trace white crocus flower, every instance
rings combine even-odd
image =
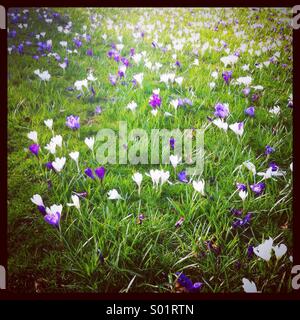
[[[276,115],[279,115],[281,110],[279,106],[274,106],[273,108],[269,109],[269,113]]]
[[[166,182],[167,182],[170,176],[170,175],[169,171],[160,170],[160,182],[161,186]]]
[[[181,160],[180,156],[179,158],[178,155],[171,155],[170,157],[170,161],[173,167],[176,168],[178,164]]]
[[[239,196],[242,200],[243,202],[245,200],[248,195],[248,193],[246,191],[242,190],[239,192]]]
[[[143,177],[141,173],[137,172],[132,176],[133,181],[138,185],[138,192],[140,195],[140,190]]]
[[[79,152],[77,151],[73,151],[75,152],[70,152],[69,155],[71,159],[75,161],[78,171],[79,171],[79,163],[78,165]]]
[[[216,85],[216,83],[214,82],[210,82],[209,85],[210,89],[214,89]]]
[[[205,195],[204,190],[205,182],[204,180],[201,180],[197,181],[193,181],[193,185],[194,189],[202,195],[204,196]]]
[[[55,158],[55,161],[52,162],[52,165],[54,169],[58,172],[60,172],[63,168],[66,162],[66,158],[64,157],[60,158]]]
[[[253,175],[256,175],[256,168],[254,164],[249,161],[245,161],[243,164],[245,167],[253,173]]]
[[[211,73],[211,76],[215,79],[219,78],[218,77],[218,73],[219,72],[215,71]]]
[[[253,79],[249,76],[245,76],[247,77],[240,77],[236,79],[236,83],[240,85],[243,84],[241,85],[249,86],[251,84],[252,80]]]
[[[67,63],[65,62],[61,63],[59,63],[59,65],[64,71],[66,69],[67,65]]]
[[[35,74],[40,77],[41,80],[45,81],[49,81],[49,80],[51,76],[47,70],[42,72],[41,73],[39,69],[38,69],[34,71],[34,75]]]
[[[36,131],[32,131],[28,133],[27,136],[28,138],[36,143],[38,143],[38,135]]]
[[[277,259],[278,260],[287,252],[287,248],[285,244],[279,244],[281,245],[277,245],[273,247],[274,252]]]
[[[223,57],[220,59],[222,63],[226,66],[224,67],[227,67],[227,65],[231,65],[235,64],[238,60],[238,57],[234,55],[228,55],[230,56]]]
[[[151,112],[152,115],[155,116],[157,115],[158,111],[158,109],[152,109]]]
[[[42,199],[40,195],[39,194],[35,194],[31,199],[31,200],[35,205],[44,207],[44,204]]]
[[[85,80],[80,80],[82,81],[79,80],[74,83],[74,85],[76,89],[76,90],[80,91],[84,92],[83,91],[82,87],[86,87],[88,90],[88,83],[87,79],[83,79]]]
[[[44,120],[44,123],[51,131],[53,127],[53,119],[46,119],[48,120]]]
[[[139,64],[141,60],[142,56],[142,55],[138,53],[138,54],[133,55],[132,58],[136,64]]]
[[[242,122],[239,122],[229,125],[229,127],[236,135],[241,136],[243,135],[244,129],[244,123]]]
[[[133,101],[129,103],[126,107],[126,109],[128,109],[134,112],[136,110],[137,106],[137,104]]]
[[[183,81],[183,77],[177,77],[176,79],[175,77],[175,82],[180,86],[181,86]]]
[[[88,75],[87,80],[91,81],[95,81],[98,79],[94,77],[91,71]]]
[[[51,206],[49,210],[48,206],[46,209],[46,213],[52,215],[50,214],[56,215],[54,214],[59,213],[61,216],[63,206],[61,205],[57,205],[55,204]]]
[[[80,204],[79,197],[77,195],[73,195],[71,196],[72,200],[72,203],[67,203],[67,206],[75,206],[80,212]]]
[[[178,104],[178,99],[175,99],[170,102],[170,104],[175,108],[173,109],[177,110]]]
[[[56,142],[55,144],[52,140],[50,143],[45,146],[45,149],[49,151],[51,154],[55,154],[56,152]]]
[[[61,135],[57,135],[51,138],[51,143],[54,143],[61,148],[62,146],[62,137]]]
[[[271,253],[273,248],[273,239],[270,237],[269,239],[264,241],[264,242],[253,249],[254,253],[259,257],[266,261],[269,261],[271,257]]]
[[[219,128],[225,130],[223,131],[227,131],[228,127],[228,124],[226,122],[225,123],[223,119],[219,118],[216,119],[211,122]]]
[[[154,169],[156,170],[151,169],[148,175],[146,172],[146,175],[151,177],[153,185],[153,186],[157,187],[159,183],[160,177],[161,175],[160,170]]]
[[[134,74],[133,78],[142,88],[143,77],[143,73],[140,73],[135,75]]]
[[[69,153],[69,155],[71,158],[72,159],[78,164],[79,152],[78,151],[74,151],[74,152]]]
[[[242,68],[243,71],[249,71],[249,64],[245,65],[243,65]]]
[[[244,292],[249,293],[258,293],[257,288],[254,282],[253,281],[249,281],[247,278],[243,278],[242,280],[243,282],[243,286]]]
[[[85,141],[84,141],[86,145],[87,145],[89,149],[93,151],[94,144],[95,142],[95,138],[93,137],[89,137],[91,138],[85,138]]]
[[[59,44],[63,47],[67,47],[67,41],[60,41]]]
[[[116,189],[113,189],[109,191],[108,194],[108,199],[113,200],[122,199],[121,195],[120,195]]]

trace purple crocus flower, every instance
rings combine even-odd
[[[228,85],[232,77],[232,71],[224,71],[222,74],[222,76],[227,85]]]
[[[185,105],[189,105],[192,106],[193,105],[192,101],[188,98],[184,98],[183,100],[183,104]]]
[[[102,108],[100,106],[96,106],[95,110],[95,114],[101,114],[102,112]]]
[[[169,141],[170,146],[172,150],[174,150],[175,144],[175,138],[173,137],[171,137]]]
[[[11,38],[15,38],[17,34],[16,30],[12,30],[8,33],[8,37]]]
[[[125,76],[124,72],[122,70],[118,70],[118,76],[121,78]]]
[[[92,49],[87,49],[86,54],[89,56],[93,56],[93,52]]]
[[[48,170],[50,170],[54,169],[51,161],[50,161],[46,163],[45,166]]]
[[[35,60],[39,60],[39,56],[37,55],[35,55],[31,57]]]
[[[120,62],[121,58],[120,54],[117,52],[115,52],[114,57],[114,59],[116,62]]]
[[[79,39],[75,38],[74,37],[73,41],[77,48],[80,48],[82,45],[82,43]]]
[[[259,99],[259,95],[255,93],[256,94],[253,94],[251,98],[252,102],[254,102],[258,100]]]
[[[95,177],[91,168],[86,168],[84,171],[86,175],[92,179],[95,179]]]
[[[232,226],[233,228],[242,227],[250,223],[251,217],[251,213],[249,213],[242,219],[237,219],[233,222]]]
[[[184,171],[182,171],[178,173],[178,177],[179,181],[186,183],[188,182],[187,175],[186,177],[186,172]]]
[[[48,213],[44,216],[44,220],[51,225],[57,228],[59,228],[59,225],[61,216],[59,212],[55,212],[57,213]]]
[[[69,62],[68,58],[65,58],[64,61],[67,67],[69,64]]]
[[[180,68],[181,68],[181,64],[178,60],[175,62],[175,66],[179,67]]]
[[[249,107],[244,110],[245,114],[251,117],[254,117],[255,113],[255,108],[252,106]]]
[[[114,58],[115,52],[115,50],[111,49],[113,50],[109,50],[107,54],[107,56],[111,59],[113,56]]]
[[[244,88],[242,91],[242,93],[246,96],[248,96],[250,94],[250,90],[252,89],[249,88]]]
[[[92,85],[91,84],[90,89],[91,91],[93,96],[95,96],[96,93]]]
[[[269,168],[272,168],[272,171],[276,171],[280,168],[279,167],[275,162],[270,162],[269,164]]]
[[[37,144],[33,144],[29,146],[29,151],[32,153],[36,156],[38,156],[40,146]]]
[[[259,183],[258,183],[250,185],[250,189],[257,195],[261,195],[265,189],[265,183],[261,182]]]
[[[127,67],[129,66],[129,60],[124,57],[122,57],[121,60],[123,64]]]
[[[47,215],[46,214],[46,210],[44,206],[40,205],[36,207],[38,208],[38,209],[43,216]]]
[[[105,175],[106,170],[105,169],[104,167],[100,167],[95,169],[95,173],[101,181],[102,181]]]
[[[265,155],[268,155],[276,151],[275,150],[275,149],[268,145],[265,147]]]
[[[249,245],[247,249],[247,255],[250,260],[253,256],[254,254],[254,246],[250,245]]]
[[[140,214],[138,217],[138,224],[142,224],[142,222],[143,222],[145,218],[144,214]]]
[[[228,116],[229,114],[229,110],[227,106],[220,103],[217,103],[215,106],[215,111],[214,115],[217,117],[224,118]]]
[[[17,49],[19,54],[24,54],[24,46],[22,43],[18,45]]]
[[[180,219],[175,223],[175,227],[178,228],[183,224],[184,220],[183,216],[182,218],[181,216]]]
[[[240,183],[236,183],[236,186],[239,191],[247,191],[247,186],[244,184]]]
[[[203,283],[199,282],[193,283],[190,278],[185,275],[185,274],[178,272],[176,274],[177,277],[178,275],[177,282],[189,292],[196,292],[202,289]]]
[[[117,82],[117,77],[114,75],[109,75],[109,80],[112,85],[115,86]]]
[[[236,216],[241,216],[242,214],[242,210],[240,209],[241,210],[237,209],[234,209],[234,208],[230,210],[233,215]]]
[[[132,48],[130,50],[130,56],[133,56],[135,54],[135,50],[136,49]]]
[[[157,109],[155,108],[160,107],[161,103],[161,99],[159,95],[154,93],[153,93],[149,100],[149,104],[153,109]]]
[[[78,116],[71,115],[66,118],[66,125],[71,129],[75,130],[80,128],[80,117]]]

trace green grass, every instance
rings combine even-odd
[[[41,290],[47,292],[174,292],[175,272],[182,271],[195,282],[204,282],[202,292],[242,292],[242,277],[255,281],[258,289],[267,292],[286,292],[290,290],[289,276],[292,264],[289,260],[292,250],[292,176],[289,166],[292,161],[292,110],[286,105],[292,91],[291,29],[284,27],[283,36],[271,30],[285,14],[277,10],[264,9],[249,19],[249,9],[231,9],[229,18],[224,9],[193,9],[193,13],[186,9],[100,9],[55,9],[61,16],[50,25],[39,19],[35,10],[30,10],[27,29],[19,30],[17,26],[10,23],[9,28],[17,30],[17,37],[9,40],[8,46],[30,39],[35,43],[35,39],[28,36],[30,32],[46,32],[45,40],[52,39],[54,52],[65,58],[67,54],[58,41],[67,41],[70,49],[74,50],[73,39],[76,33],[84,33],[82,26],[86,25],[92,39],[90,43],[84,41],[77,54],[69,54],[70,65],[64,72],[53,57],[41,57],[38,62],[32,59],[37,46],[25,46],[25,54],[12,53],[8,58],[8,203],[9,290],[21,292],[34,292],[36,283],[42,283]],[[171,165],[105,165],[107,172],[103,184],[84,178],[84,168],[99,166],[84,143],[84,138],[95,135],[102,127],[118,131],[118,121],[127,121],[128,129],[143,128],[149,135],[152,128],[205,128],[205,159],[203,176],[206,196],[195,195],[191,184],[164,185],[159,192],[153,189],[151,179],[144,174],[156,166],[170,171],[172,183],[178,179]],[[150,46],[156,34],[164,45],[170,44],[173,37],[180,38],[179,32],[186,29],[200,34],[200,45],[210,42],[211,48],[199,57],[199,66],[191,66],[196,57],[193,53],[194,45],[188,41],[176,56],[183,68],[174,70],[177,76],[184,76],[182,88],[176,85],[168,87],[159,82],[160,74],[171,72],[173,63],[172,50],[165,53]],[[138,53],[145,51],[151,62],[160,62],[163,66],[159,72],[149,71],[143,63],[128,68],[124,85],[111,86],[108,79],[109,74],[117,74],[118,64],[106,56],[111,43],[118,43],[118,35],[123,35],[124,48],[121,55],[128,57],[131,46]],[[271,159],[287,172],[286,177],[266,180],[266,191],[261,197],[254,197],[250,190],[244,204],[235,192],[235,182],[251,184],[255,181],[248,169],[234,170],[246,160],[253,162],[258,171],[265,171]],[[214,50],[214,38],[225,41],[233,54],[241,44],[253,42],[253,51],[280,41],[279,45],[259,56],[243,53],[234,67],[225,68],[220,60],[227,53]],[[247,246],[256,246],[270,236],[287,245],[288,253],[277,262],[274,256],[269,263],[256,258],[247,259]],[[47,171],[42,164],[55,159],[43,148],[53,135],[44,125],[44,119],[53,118],[55,134],[63,135],[63,149],[57,148],[57,157],[67,157],[67,163],[61,174]],[[231,130],[226,133],[209,122],[206,117],[212,116],[216,102],[228,102],[230,110],[229,123],[245,120],[245,133],[239,140]],[[30,198],[36,193],[40,194],[47,205],[64,204],[60,232],[46,224]],[[151,115],[148,103],[152,90],[160,87],[163,111],[174,112],[168,101],[177,98],[190,98],[194,105],[178,109],[175,117],[165,118],[162,111],[156,118]],[[242,86],[226,85],[221,76],[223,70],[233,70],[233,79],[251,74],[253,85],[263,85],[264,91],[257,91],[261,97],[254,104],[241,93]],[[92,84],[97,94],[93,97],[87,93],[79,99],[66,88],[85,78],[90,67],[98,80]],[[233,218],[229,209],[244,207],[244,212],[253,212],[250,225],[245,228],[231,229]],[[128,24],[155,24],[155,32],[146,32],[143,40],[135,42]],[[27,151],[29,143],[26,133],[36,129],[42,150],[38,160]],[[81,201],[81,212],[67,206],[73,191],[88,191],[88,198]],[[65,118],[71,114],[80,116],[81,129],[73,132],[65,126]],[[281,53],[278,63],[259,69],[253,65],[268,60],[277,50]],[[131,176],[136,171],[143,173],[142,191],[140,197]],[[48,70],[51,76],[50,82],[42,83],[34,73],[35,69]],[[144,72],[143,88],[134,88],[131,83],[132,75]],[[71,20],[73,24],[71,34],[57,33],[57,27]],[[75,164],[67,155],[74,150],[80,151],[79,164],[81,172],[77,173]],[[119,191],[124,200],[113,201],[107,200],[107,192],[114,188]],[[204,243],[211,239],[221,249],[219,254],[207,250]],[[239,19],[237,29],[246,31],[244,40],[234,34],[235,25],[228,18]],[[255,119],[245,117],[244,110],[253,104],[256,110]],[[281,108],[280,116],[273,116],[267,111],[277,103]],[[124,108],[132,99],[139,105],[135,113]],[[267,157],[263,154],[266,144],[275,147],[276,152]],[[99,14],[97,27],[93,30],[89,15]],[[228,23],[216,32],[213,27],[222,19]],[[186,219],[178,230],[173,226],[181,216]],[[209,29],[188,22],[212,23]],[[103,114],[93,115],[96,105],[102,106]],[[145,221],[139,225],[136,220],[141,212],[145,215]],[[97,248],[103,252],[104,264],[99,263]],[[263,29],[251,29],[253,23],[264,23]],[[112,19],[116,30],[107,28],[107,19]],[[220,77],[215,80],[209,75],[217,69]],[[93,48],[94,57],[85,55],[88,48]],[[242,71],[243,64],[249,64],[250,71]],[[216,81],[216,88],[211,90],[208,83]],[[186,166],[181,165],[176,168],[176,174]],[[163,31],[156,21],[167,26]],[[168,29],[173,20],[175,29]],[[274,12],[273,21],[267,20]],[[281,63],[287,63],[287,68],[282,68]],[[104,32],[107,36],[106,42],[102,38]],[[147,16],[141,21],[144,12]]]

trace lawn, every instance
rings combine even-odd
[[[8,289],[14,292],[155,292],[159,293],[182,292],[289,292],[292,261],[292,170],[293,136],[292,123],[293,112],[292,89],[292,29],[289,25],[291,12],[283,9],[145,8],[20,8],[9,10],[8,22]],[[118,135],[120,121],[126,122],[128,131],[140,128],[150,137],[152,129],[204,130],[204,168],[201,177],[185,175],[188,163],[128,164],[99,162],[99,129],[110,129]],[[117,147],[116,155],[132,150],[138,138]],[[174,154],[179,141],[170,137],[170,152]],[[142,174],[140,189],[132,177],[136,172]],[[39,194],[43,201],[39,208],[30,199]],[[165,174],[166,182],[161,176],[156,186],[154,174]],[[77,162],[68,154],[76,151],[80,153]],[[95,137],[95,144],[91,147],[86,139]],[[150,142],[140,150],[151,152]]]

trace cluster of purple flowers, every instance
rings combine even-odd
[[[258,183],[257,183],[250,185],[250,188],[257,196],[262,194],[264,191],[266,186],[264,182],[260,182]],[[247,186],[244,184],[240,183],[236,183],[237,190],[242,191],[247,191]]]
[[[251,219],[251,212],[249,213],[247,213],[244,218],[240,219],[240,218],[235,219],[232,225],[233,228],[241,227],[245,226],[249,224]]]
[[[66,124],[70,129],[75,130],[80,128],[80,117],[78,116],[71,115],[66,118]]]
[[[250,185],[250,188],[255,194],[257,196],[261,195],[264,191],[266,186],[264,182],[260,182],[255,184]]]
[[[193,105],[192,101],[188,98],[183,98],[185,99],[179,98],[178,101],[178,106],[185,106],[189,105],[191,106]]]
[[[215,106],[215,111],[214,115],[217,117],[222,118],[226,118],[229,114],[229,108],[225,105],[221,103],[217,103]]]
[[[159,94],[153,93],[149,100],[149,105],[154,109],[155,109],[161,106],[161,96],[160,98]]]
[[[96,168],[94,171],[98,178],[102,181],[104,178],[106,171],[104,167],[98,167],[100,168]],[[84,170],[84,171],[86,175],[92,179],[95,179],[95,177],[93,173],[93,170],[89,167]]]
[[[226,84],[228,85],[232,77],[232,71],[224,71],[222,74],[222,76]]]
[[[176,275],[177,277],[178,275],[177,282],[189,292],[193,293],[194,292],[199,292],[203,286],[203,283],[199,282],[197,282],[193,283],[191,279],[184,274],[183,273],[177,272]]]

